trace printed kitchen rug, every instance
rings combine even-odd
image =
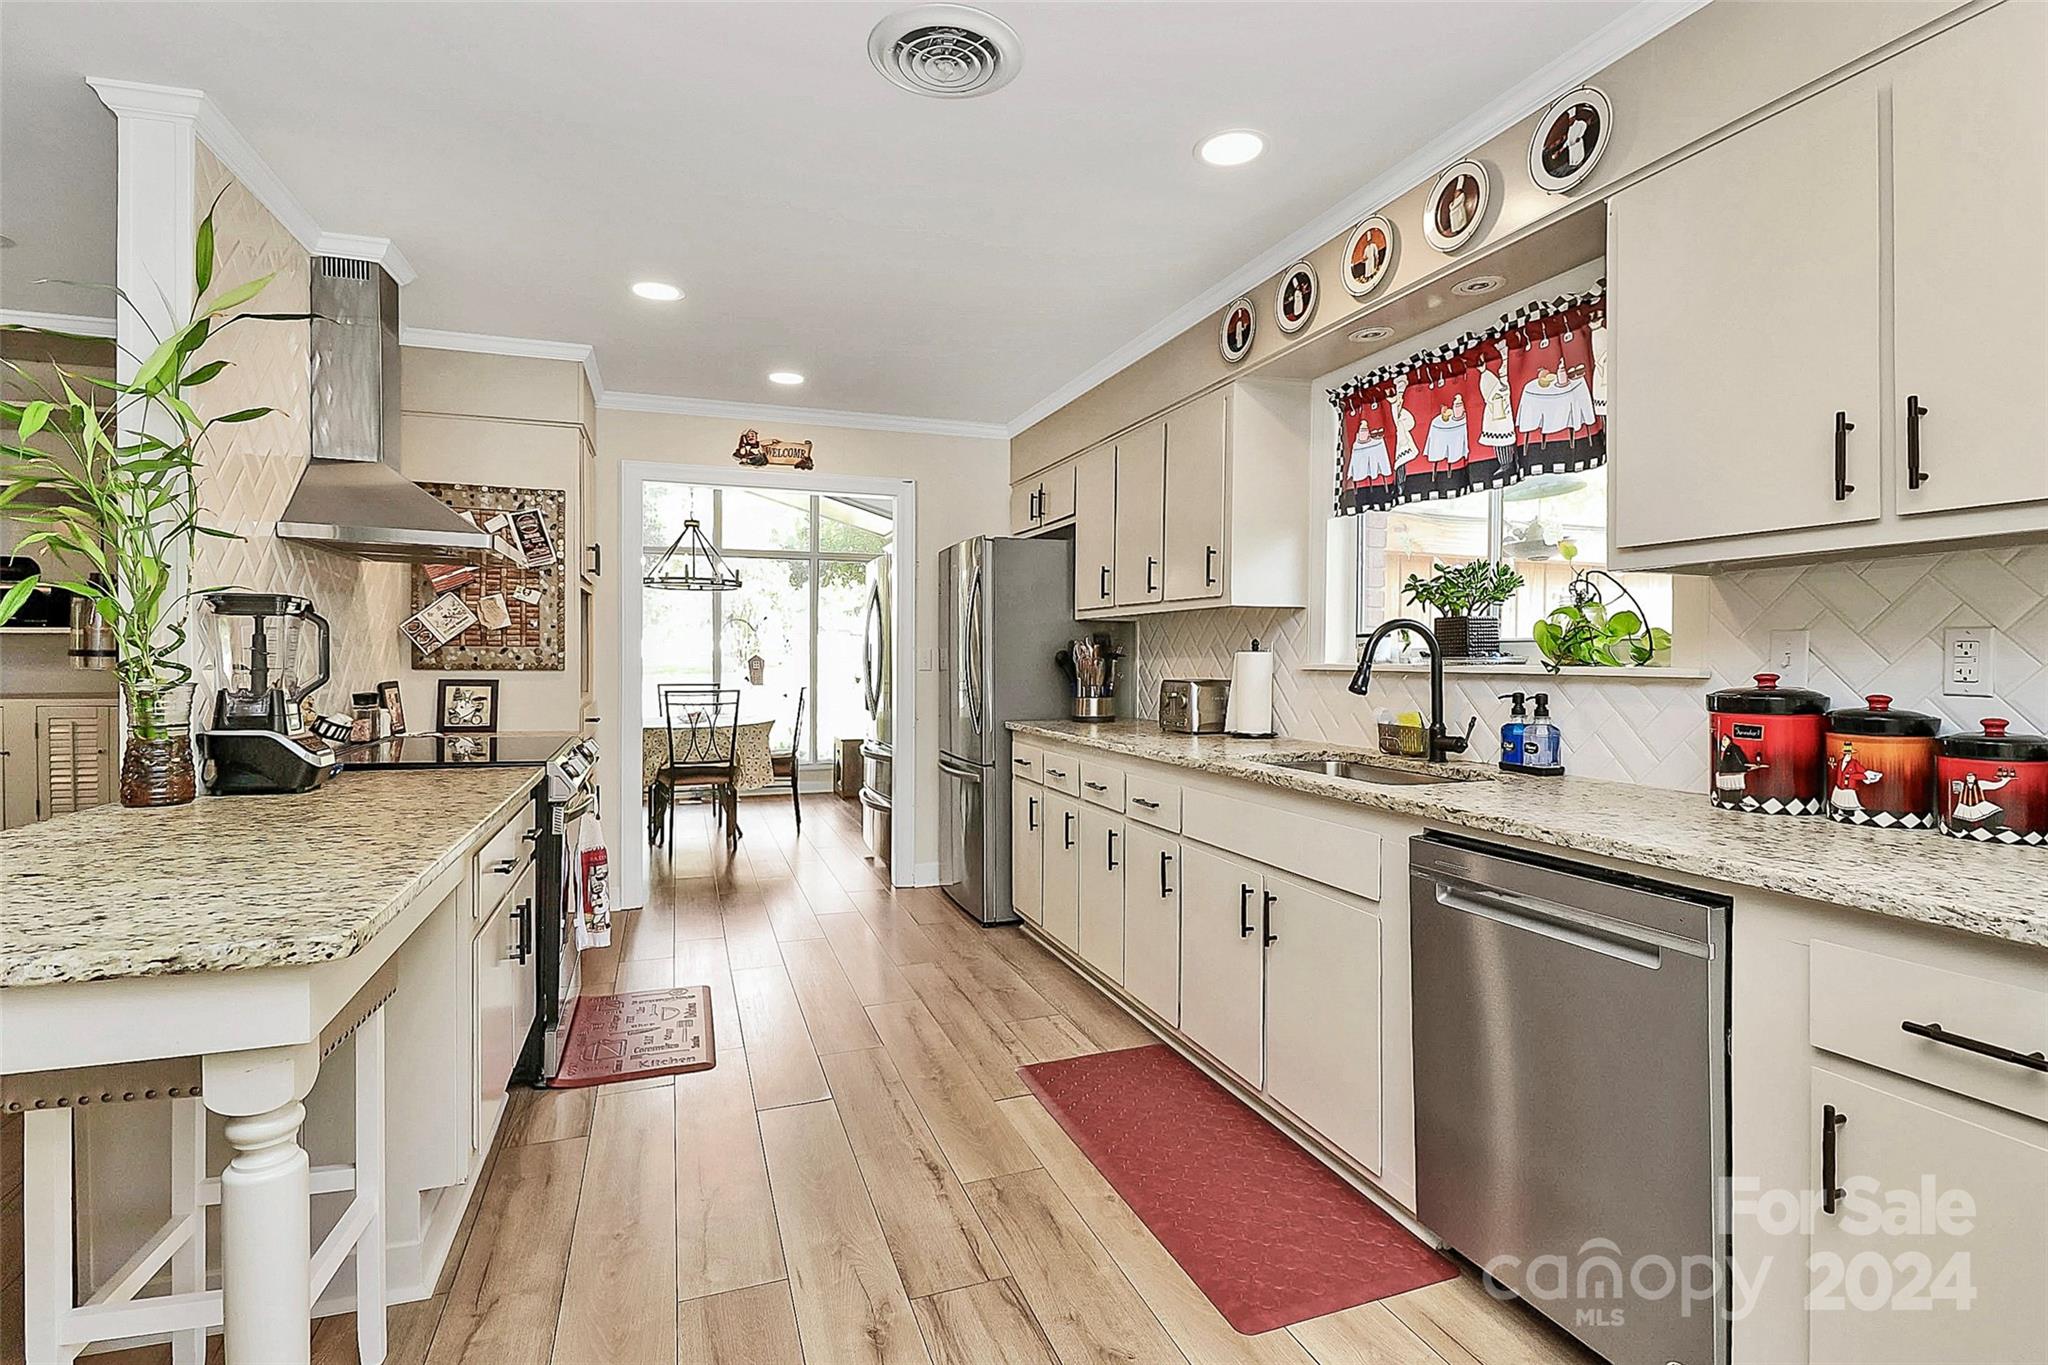
[[[1238,1333],[1255,1334],[1457,1277],[1457,1268],[1203,1073],[1164,1044],[1024,1066],[1019,1073],[1063,1128]]]
[[[708,1069],[716,1063],[709,987],[703,985],[580,998],[557,1074],[548,1083],[551,1088],[572,1088]]]

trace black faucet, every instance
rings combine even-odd
[[[1428,643],[1430,668],[1430,715],[1427,736],[1427,758],[1433,762],[1441,762],[1467,749],[1472,725],[1463,737],[1448,734],[1443,721],[1444,699],[1444,674],[1440,646],[1432,631],[1420,621],[1407,618],[1392,618],[1379,625],[1366,640],[1355,672],[1349,684],[1349,692],[1358,695],[1368,695],[1373,655],[1380,641],[1391,632],[1404,629],[1419,634]]]

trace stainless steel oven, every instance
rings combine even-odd
[[[576,898],[574,894],[582,820],[595,818],[599,795],[595,783],[597,752],[595,739],[585,738],[548,765],[548,773],[537,794],[541,835],[536,851],[538,898],[535,923],[537,997],[534,1024],[516,1076],[543,1085],[558,1069],[580,995],[580,955],[576,942]]]

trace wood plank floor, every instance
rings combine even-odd
[[[710,1072],[593,1090],[516,1093],[478,1196],[476,1215],[435,1298],[392,1310],[391,1365],[826,1365],[930,1361],[940,1365],[1287,1362],[1297,1365],[1582,1365],[1592,1359],[1528,1311],[1497,1302],[1467,1278],[1249,1338],[1237,1335],[1014,1075],[1016,1065],[1145,1043],[1151,1035],[1016,928],[980,929],[932,890],[891,890],[860,844],[858,806],[821,796],[808,801],[800,834],[783,799],[743,802],[744,841],[730,856],[701,809],[678,811],[676,848],[655,851],[649,906],[618,915],[613,948],[585,955],[586,991],[710,983],[720,1064]],[[353,1362],[352,1323],[326,1319],[313,1343],[316,1365]],[[19,1358],[18,1280],[0,1310],[10,1360]],[[168,1360],[166,1347],[95,1358],[130,1365]],[[9,1212],[14,1171],[0,1162],[0,1214]]]

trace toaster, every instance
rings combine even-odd
[[[1230,686],[1228,679],[1169,679],[1161,682],[1158,705],[1158,718],[1162,730],[1173,733],[1208,734],[1223,733]]]

